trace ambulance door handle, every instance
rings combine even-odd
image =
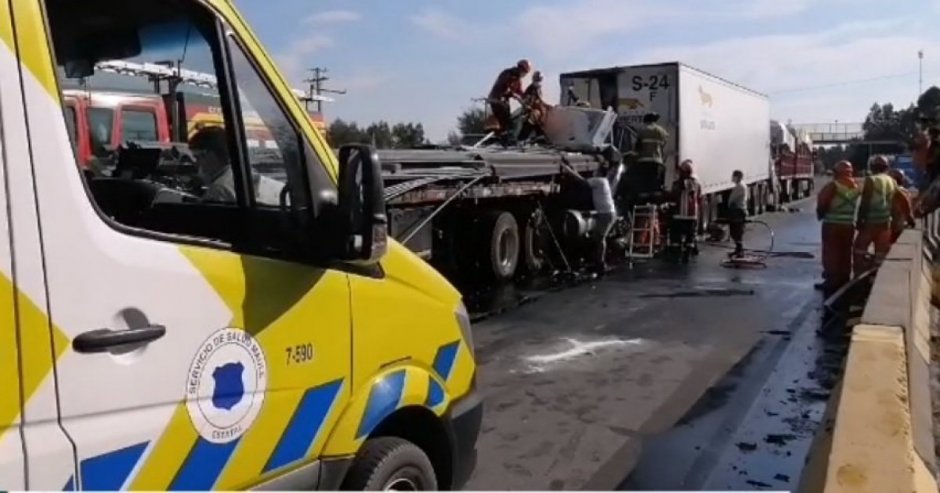
[[[95,353],[106,352],[115,347],[121,346],[145,344],[156,340],[164,336],[166,332],[166,327],[158,325],[152,325],[145,327],[116,331],[108,329],[101,329],[85,332],[76,337],[72,343],[74,351],[81,353]]]

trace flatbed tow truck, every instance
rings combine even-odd
[[[592,206],[559,173],[563,159],[581,173],[591,174],[610,163],[599,153],[570,152],[558,149],[505,150],[479,149],[379,151],[383,165],[391,235],[447,273],[461,275],[474,271],[491,280],[508,281],[518,274],[537,274],[550,264],[560,262],[570,266],[579,241],[589,226]]]

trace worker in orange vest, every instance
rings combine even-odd
[[[849,281],[852,275],[852,250],[855,233],[856,211],[860,195],[860,189],[853,176],[853,168],[851,162],[843,160],[835,164],[833,180],[821,189],[817,198],[817,217],[821,222],[823,281],[815,286],[828,293],[835,292]]]
[[[860,199],[856,223],[858,231],[854,244],[853,265],[856,277],[872,268],[877,268],[882,263],[891,247],[893,210],[897,210],[905,217],[911,217],[911,206],[909,197],[900,192],[898,185],[888,174],[889,166],[887,159],[883,156],[875,156],[870,165],[871,175],[865,178]],[[874,246],[873,262],[869,262],[869,246]]]

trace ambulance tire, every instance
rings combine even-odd
[[[342,486],[342,490],[355,491],[405,490],[420,491],[436,491],[438,487],[435,471],[428,457],[424,451],[409,441],[396,437],[378,437],[366,441],[358,452],[354,462],[347,474]]]
[[[484,236],[488,241],[486,252],[489,265],[489,272],[496,281],[507,281],[513,278],[517,269],[521,245],[518,223],[512,213],[501,211],[494,211],[490,217],[490,221],[484,223],[489,226],[488,234]]]

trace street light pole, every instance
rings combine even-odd
[[[919,69],[919,80],[918,99],[923,93],[923,87],[922,89],[923,81],[923,73],[922,69],[923,65],[923,51],[922,49],[918,51]]]

